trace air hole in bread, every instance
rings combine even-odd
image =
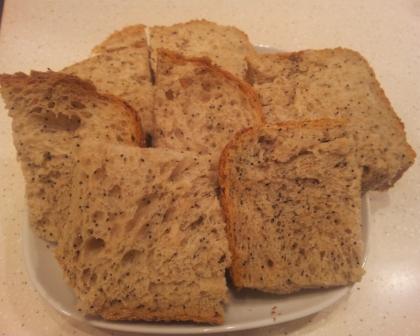
[[[121,198],[121,189],[119,185],[114,185],[111,189],[108,194],[110,197]]]
[[[175,212],[175,208],[174,207],[171,207],[167,208],[164,214],[162,222],[167,222],[173,219],[174,217]]]
[[[121,261],[123,265],[126,265],[133,264],[138,257],[141,253],[139,250],[133,249],[128,251],[124,254],[124,255]]]
[[[181,224],[181,228],[180,226],[181,231],[184,231],[188,229],[191,230],[196,230],[197,228],[198,227],[204,223],[205,216],[199,216],[197,219],[192,222],[188,223],[185,223]]]
[[[101,166],[101,167],[95,170],[93,174],[93,176],[99,180],[105,179],[104,178],[108,175],[106,174],[106,170],[105,166]]]
[[[300,185],[305,184],[309,184],[316,185],[320,184],[320,180],[315,178],[301,178],[299,177],[295,179],[296,184]]]
[[[57,180],[60,178],[61,174],[59,171],[53,170],[49,172],[47,173],[49,174],[41,175],[40,173],[38,180],[41,183],[47,183],[52,184],[56,182],[53,182]]]
[[[92,216],[93,221],[95,222],[100,221],[104,219],[104,212],[100,211],[95,211]]]
[[[101,251],[105,246],[105,242],[103,239],[91,237],[85,243],[84,247],[86,252],[89,253],[95,253],[95,254]]]
[[[131,232],[135,226],[138,221],[140,216],[146,216],[153,210],[149,207],[152,202],[160,197],[159,193],[155,192],[144,196],[137,201],[137,205],[136,208],[132,217],[127,223],[125,227],[125,231],[127,232]],[[140,235],[145,233],[143,232],[148,231],[148,229],[149,223],[147,223],[141,227],[138,233]]]
[[[43,109],[39,109],[34,112],[41,112],[35,116],[42,125],[43,130],[48,131],[64,131],[73,132],[79,128],[81,124],[81,119],[77,116],[72,116],[66,115],[62,113],[54,113],[50,111],[41,114],[42,110]]]
[[[166,91],[165,94],[166,98],[169,100],[173,100],[174,98],[174,94],[172,90],[170,89]]]
[[[151,134],[150,133],[146,133],[145,140],[145,146],[148,147],[153,147],[153,138]]]
[[[71,101],[71,106],[76,109],[82,109],[87,107],[82,103],[79,101]]]
[[[170,162],[164,162],[158,167],[156,168],[159,168],[159,174],[161,175],[165,175],[169,173],[170,175],[170,173],[173,168],[173,164]]]
[[[169,180],[173,182],[175,182],[179,179],[183,177],[183,173],[187,170],[190,163],[188,160],[183,160],[179,162],[179,163],[173,170],[169,177]]]
[[[90,268],[85,268],[82,273],[82,281],[86,284],[90,286],[90,285],[94,285],[96,281],[97,277],[98,276],[94,273],[92,273]]]
[[[73,248],[75,248],[75,249],[79,247],[80,247],[83,242],[83,239],[81,235],[77,235],[75,239],[73,241]]]

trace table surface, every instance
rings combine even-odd
[[[287,0],[231,1],[93,1],[43,1],[6,0],[0,29],[0,73],[20,71],[58,69],[86,57],[93,46],[114,30],[129,24],[163,25],[198,18],[205,18],[223,24],[234,25],[247,32],[252,42],[290,51],[304,49],[343,46],[360,51],[373,66],[384,89],[405,125],[408,138],[415,151],[420,154],[420,0],[324,1]],[[328,309],[315,315],[281,325],[240,333],[246,335],[420,335],[420,219],[419,208],[420,170],[418,160],[391,191],[370,194],[371,214],[368,260],[364,280],[352,287],[350,295]],[[0,102],[0,335],[121,335],[77,324],[58,314],[42,300],[28,282],[23,262],[20,232],[23,207],[24,184],[11,138],[10,120],[3,106]]]

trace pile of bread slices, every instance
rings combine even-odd
[[[203,20],[162,27],[131,26],[114,33],[94,49],[91,57],[58,71],[5,74],[0,76],[1,93],[12,120],[14,141],[26,182],[26,192],[31,225],[40,238],[57,243],[55,253],[67,281],[77,295],[81,312],[113,320],[181,320],[216,324],[223,323],[228,290],[225,275],[227,269],[235,288],[251,288],[272,293],[285,294],[308,288],[321,288],[346,285],[360,280],[362,275],[361,197],[367,190],[384,190],[392,186],[413,163],[416,155],[407,142],[403,127],[365,59],[356,52],[343,48],[259,55],[242,31]]]

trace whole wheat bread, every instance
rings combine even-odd
[[[151,133],[152,125],[152,114],[153,98],[151,72],[149,65],[149,53],[146,38],[145,27],[141,25],[125,27],[120,31],[114,33],[98,46],[94,50],[96,55],[65,68],[62,72],[78,76],[83,79],[92,81],[99,91],[105,93],[117,96],[124,100],[136,110],[142,122],[143,130],[147,133]]]
[[[33,72],[29,75],[19,73],[12,75],[0,75],[1,93],[11,116],[14,142],[26,182],[26,193],[29,209],[30,222],[39,236],[50,241],[57,241],[63,220],[68,211],[69,187],[74,161],[72,155],[80,146],[82,140],[91,139],[97,141],[135,145],[142,143],[142,134],[134,111],[123,102],[111,96],[100,95],[92,85],[73,76],[51,72]]]
[[[79,163],[74,175],[69,219],[64,228],[64,238],[60,240],[56,254],[65,272],[65,276],[81,301],[79,306],[84,313],[98,315],[111,320],[174,320],[213,323],[222,323],[227,292],[225,280],[225,269],[231,263],[222,215],[213,183],[207,178],[209,166],[205,157],[163,149],[145,148],[136,148],[125,146],[85,147],[79,158]]]
[[[258,289],[263,291],[285,294],[303,289],[346,285],[359,280],[362,276],[361,201],[361,174],[354,155],[352,139],[346,135],[345,129],[339,121],[318,120],[267,125],[239,133],[224,150],[220,162],[219,177],[222,207],[227,221],[227,231],[232,258],[231,274],[235,286]]]
[[[183,150],[190,150],[202,154],[210,154],[214,166],[216,166],[222,149],[237,131],[262,122],[262,113],[258,98],[252,87],[238,79],[229,73],[210,63],[206,58],[186,58],[180,55],[169,51],[159,50],[154,105],[155,128],[153,135],[154,146]]]
[[[407,142],[403,124],[397,116],[368,63],[359,53],[347,49],[337,48],[338,49],[311,50],[284,54],[262,55],[256,58],[250,58],[248,78],[254,85],[261,98],[264,112],[268,122],[339,117],[348,119],[348,130],[356,139],[358,161],[363,168],[363,190],[382,190],[391,187],[414,162],[415,153]]]
[[[170,26],[155,26],[150,28],[150,45],[152,49],[152,64],[156,66],[157,54],[157,50],[162,48],[174,51],[182,54],[188,57],[208,57],[211,61],[240,78],[244,78],[247,70],[247,64],[244,57],[256,55],[256,53],[246,34],[235,27],[219,25],[215,23],[204,20],[193,20],[185,23],[180,23]]]

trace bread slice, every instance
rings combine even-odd
[[[73,76],[51,72],[33,72],[29,75],[19,73],[12,75],[0,75],[1,93],[11,116],[14,142],[26,182],[26,193],[29,210],[30,222],[39,236],[50,241],[56,241],[68,210],[69,186],[74,159],[72,155],[80,146],[82,140],[90,140],[135,145],[142,143],[142,135],[134,110],[115,97],[100,95],[92,85]]]
[[[258,98],[251,86],[218,67],[213,65],[206,58],[186,58],[180,55],[169,51],[159,50],[158,57],[158,66],[156,76],[155,98],[154,105],[155,130],[153,136],[155,146],[183,150],[190,150],[202,154],[210,154],[214,166],[216,166],[219,159],[220,152],[237,131],[262,122],[262,113]]]
[[[391,187],[414,162],[415,153],[407,142],[403,124],[397,116],[368,63],[359,53],[348,49],[336,48],[337,49],[310,50],[286,54],[263,55],[257,58],[250,59],[249,79],[254,85],[261,98],[264,112],[268,122],[339,117],[348,119],[348,130],[356,139],[358,162],[364,169],[363,190],[383,190]]]
[[[222,207],[227,221],[227,231],[232,257],[231,273],[234,285],[240,288],[253,288],[268,292],[287,294],[306,288],[315,288],[347,285],[360,280],[362,275],[361,198],[361,173],[354,156],[352,139],[346,135],[345,129],[339,121],[318,120],[266,125],[239,133],[224,150],[220,162],[219,177]]]
[[[137,111],[139,118],[142,122],[145,133],[151,133],[152,125],[152,114],[153,98],[151,73],[149,65],[149,52],[146,40],[145,27],[141,25],[126,28],[113,34],[102,43],[94,49],[96,55],[77,63],[63,69],[62,72],[78,76],[83,79],[92,81],[99,91],[108,94],[112,94],[117,96],[124,100]]]
[[[246,34],[235,27],[219,25],[215,23],[204,20],[193,20],[185,23],[180,23],[170,26],[155,26],[150,28],[150,43],[152,50],[152,64],[156,66],[157,54],[157,50],[162,48],[174,51],[182,54],[188,57],[206,57],[216,64],[240,78],[244,78],[247,70],[247,64],[244,57],[257,55]]]
[[[209,167],[205,157],[163,149],[145,148],[136,148],[125,146],[86,147],[79,157],[79,164],[74,174],[70,217],[56,251],[57,258],[64,269],[66,278],[74,289],[80,301],[80,307],[84,313],[98,315],[111,320],[168,320],[191,321],[216,324],[223,322],[224,309],[223,304],[227,298],[227,287],[225,281],[225,269],[231,264],[223,218],[214,185],[207,176]]]

